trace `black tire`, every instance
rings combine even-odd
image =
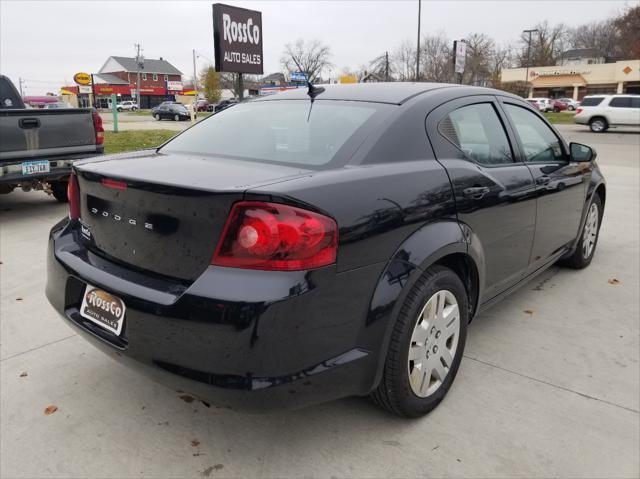
[[[180,121],[180,116],[176,114],[175,116],[174,114],[174,121]]]
[[[160,114],[156,113],[155,115],[154,113],[154,118],[158,121],[162,120],[161,119],[161,118]]]
[[[555,112],[553,113],[558,113],[560,112],[560,108],[558,107],[554,107],[553,111]]]
[[[132,107],[132,111],[136,111],[137,109],[137,107]]]
[[[563,266],[575,269],[584,269],[590,264],[595,254],[597,247],[597,242],[599,238],[599,232],[603,215],[602,203],[598,194],[594,194],[593,198],[589,204],[587,210],[587,218],[585,219],[585,223],[580,231],[575,251],[569,256],[560,260],[558,263]],[[585,238],[585,230],[589,222],[589,214],[593,205],[596,205],[597,209],[597,221],[598,221],[592,248],[588,254],[585,253],[585,242],[588,238]]]
[[[600,133],[605,132],[608,128],[609,126],[605,118],[601,117],[595,117],[589,120],[589,126],[592,132],[596,133]]]
[[[570,105],[566,108],[570,111],[574,111],[575,109],[575,107],[571,105]]]
[[[67,189],[68,181],[57,181],[51,183],[52,194],[57,201],[63,203],[68,203]]]
[[[122,108],[117,108],[118,113],[119,112],[122,112]]]
[[[399,313],[391,336],[382,378],[378,387],[371,395],[374,402],[391,413],[404,417],[417,417],[427,414],[440,403],[448,391],[455,377],[461,361],[466,339],[468,320],[468,302],[466,290],[459,277],[451,269],[437,265],[429,268],[411,288]],[[415,326],[424,307],[432,296],[442,290],[450,291],[454,296],[458,304],[460,319],[458,345],[450,368],[440,387],[427,397],[419,397],[413,390],[409,381],[409,366],[408,355]]]

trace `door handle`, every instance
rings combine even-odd
[[[545,175],[545,176],[538,177],[536,180],[536,183],[540,185],[546,185],[550,183],[550,177]]]
[[[28,129],[39,128],[40,126],[40,120],[36,118],[23,118],[19,120],[19,127],[23,129]]]
[[[463,191],[463,195],[468,198],[476,199],[480,199],[486,195],[490,191],[489,187],[474,186],[474,187],[465,188]]]

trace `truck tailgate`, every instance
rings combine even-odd
[[[99,151],[96,141],[96,135],[92,115],[92,109],[74,109],[43,110],[29,109],[12,109],[0,110],[0,162],[21,159],[54,157],[62,155],[88,154]]]

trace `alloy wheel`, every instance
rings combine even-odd
[[[604,131],[605,127],[604,121],[600,120],[594,120],[591,124],[591,129],[595,132],[600,132]]]
[[[592,203],[589,209],[583,232],[582,249],[583,256],[585,259],[589,258],[592,253],[595,246],[598,229],[599,215],[597,203]]]
[[[451,369],[457,349],[460,332],[460,313],[456,298],[450,291],[442,290],[434,294],[427,302],[420,313],[412,334],[408,357],[408,370],[410,386],[416,395],[423,398],[431,395],[439,389]]]

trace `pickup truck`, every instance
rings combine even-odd
[[[21,187],[23,191],[42,190],[54,196],[57,201],[67,202],[67,183],[71,170],[71,165],[75,160],[103,154],[104,146],[104,130],[101,118],[94,108],[26,109],[21,97],[12,82],[6,76],[0,75],[0,194],[12,192],[16,187]]]

